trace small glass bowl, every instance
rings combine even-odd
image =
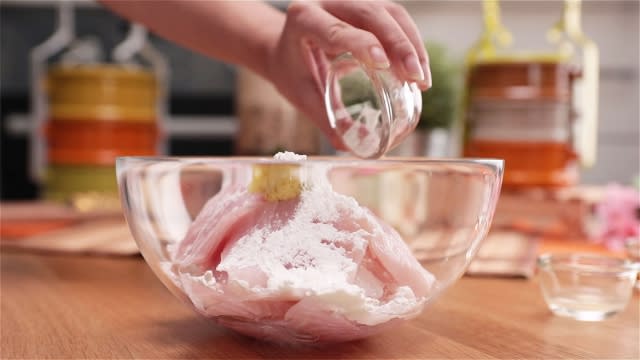
[[[422,93],[415,82],[400,81],[391,69],[375,70],[365,66],[348,53],[336,58],[332,63],[328,72],[325,93],[325,105],[330,125],[342,140],[344,144],[353,155],[365,159],[374,159],[380,157],[403,141],[417,126],[422,108]]]
[[[557,315],[583,321],[600,321],[623,310],[628,304],[638,272],[638,264],[627,260],[598,255],[578,254],[543,254],[538,259],[540,285],[545,300],[551,311]]]
[[[640,238],[636,237],[628,239],[625,243],[625,246],[627,257],[631,261],[640,263]],[[635,288],[640,291],[640,272],[636,281]]]

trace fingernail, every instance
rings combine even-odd
[[[391,65],[384,51],[381,47],[377,46],[372,46],[369,51],[371,59],[374,65],[379,68],[387,68]]]
[[[417,56],[413,55],[407,56],[404,60],[404,68],[408,75],[412,80],[419,81],[424,81],[424,73],[418,60]]]
[[[432,86],[432,78],[430,69],[429,64],[425,61],[424,61],[421,63],[423,72],[425,79],[426,86],[427,88],[431,88]]]

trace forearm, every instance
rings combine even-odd
[[[285,22],[285,15],[266,3],[258,1],[240,1],[166,0],[151,1],[135,0],[100,0],[104,5],[126,18],[142,24],[159,35],[205,55],[227,62],[244,66],[263,76],[268,78],[266,58],[277,42]]]

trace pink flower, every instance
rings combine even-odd
[[[631,237],[637,237],[640,233],[640,193],[636,189],[629,187],[624,187],[617,184],[612,184],[607,186],[604,197],[600,203],[596,206],[596,214],[600,222],[599,237],[598,241],[612,250],[619,251],[624,248],[624,242]]]

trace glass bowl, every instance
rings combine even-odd
[[[630,260],[635,262],[640,263],[640,237],[629,238],[625,243],[625,246],[627,257]],[[635,288],[640,291],[640,272],[638,278],[635,284]]]
[[[230,329],[260,339],[288,343],[329,343],[363,338],[392,327],[421,313],[424,308],[462,275],[488,232],[501,186],[503,162],[499,160],[432,160],[410,159],[360,160],[342,158],[317,158],[301,161],[289,161],[259,158],[150,158],[131,157],[117,159],[117,176],[124,213],[132,233],[145,260],[160,280],[178,297],[200,314]]]
[[[401,143],[417,126],[422,108],[422,93],[415,82],[400,81],[391,69],[372,69],[359,62],[348,53],[340,56],[333,60],[329,69],[325,91],[325,105],[330,125],[350,152],[357,157],[365,159],[374,159],[378,158]]]
[[[599,321],[611,316],[625,309],[631,296],[638,271],[638,264],[626,260],[599,255],[581,254],[543,254],[538,259],[538,263],[541,289],[545,300],[551,311],[557,315],[584,321]]]

